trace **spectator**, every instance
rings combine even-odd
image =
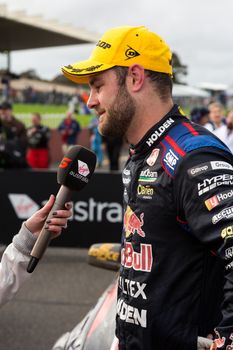
[[[23,168],[27,167],[27,163],[25,159],[25,155],[27,142],[26,129],[23,123],[14,117],[12,110],[12,105],[8,102],[4,102],[1,107],[1,146],[0,150],[1,154],[1,167],[6,168]]]
[[[197,124],[204,126],[209,122],[209,110],[207,108],[203,107],[201,108],[195,108],[191,111],[190,116],[191,114],[191,121]]]
[[[120,155],[123,143],[123,139],[120,137],[115,137],[105,136],[103,139],[106,146],[106,151],[109,161],[109,169],[112,171],[119,170],[119,163]]]
[[[72,113],[68,112],[67,111],[66,117],[60,124],[58,128],[59,133],[60,132],[62,139],[62,146],[63,154],[65,154],[70,146],[75,145],[76,143],[77,137],[81,130],[80,124],[72,117]]]
[[[27,133],[28,147],[26,157],[28,164],[33,168],[48,168],[49,164],[49,149],[48,145],[50,137],[50,132],[49,128],[41,124],[41,115],[38,113],[33,113],[31,118],[32,126],[27,129]]]
[[[97,158],[97,167],[101,167],[102,166],[103,158],[102,141],[102,137],[99,132],[98,129],[98,119],[99,118],[95,117],[91,120],[89,127],[90,133],[91,133],[90,142],[91,150],[96,154]]]
[[[209,110],[209,121],[205,126],[208,130],[212,132],[221,126],[224,125],[225,121],[224,120],[224,113],[223,115],[224,110],[223,106],[219,103],[218,102],[214,102],[210,104],[208,108]]]
[[[226,124],[223,125],[218,128],[214,131],[214,134],[222,140],[230,149],[233,154],[233,109],[228,112],[226,120]]]

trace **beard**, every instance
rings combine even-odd
[[[107,136],[115,138],[121,138],[125,136],[129,127],[132,122],[136,109],[136,104],[134,99],[129,94],[125,85],[121,85],[119,89],[115,99],[112,104],[108,109],[107,113],[107,117],[103,124],[99,128],[100,133],[104,136]]]

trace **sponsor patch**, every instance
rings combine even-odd
[[[136,233],[140,236],[143,237],[145,237],[145,233],[142,229],[141,227],[144,225],[143,216],[144,218],[144,213],[141,213],[139,218],[136,214],[135,214],[129,206],[127,206],[124,217],[124,226],[125,236],[128,237]]]
[[[138,196],[143,198],[144,199],[152,199],[152,197],[154,193],[154,188],[149,185],[145,185],[145,186],[141,184],[139,184],[137,188],[137,192]]]
[[[147,327],[147,310],[141,309],[141,310],[137,308],[127,304],[120,298],[119,298],[117,302],[117,314],[121,320],[131,324],[134,324],[142,327],[145,328]]]
[[[229,199],[233,197],[233,190],[227,190],[210,198],[205,201],[205,204],[208,210],[210,211],[217,206],[222,202]]]
[[[214,188],[224,185],[233,185],[233,175],[229,174],[220,174],[222,175],[218,175],[211,178],[207,178],[202,181],[203,182],[198,183],[198,195],[200,196],[205,193],[213,189]]]
[[[140,173],[138,181],[141,182],[154,182],[156,181],[158,177],[158,173],[156,171],[152,171],[148,168],[145,170],[141,171],[141,173]]]
[[[153,166],[155,163],[159,155],[160,149],[154,148],[156,149],[153,149],[149,157],[148,157],[146,161],[149,166]]]
[[[225,251],[225,258],[227,259],[231,259],[233,256],[233,247],[229,247],[231,248],[227,248]]]
[[[233,206],[227,208],[225,208],[220,212],[212,217],[212,223],[215,224],[221,220],[223,219],[227,219],[232,217],[233,215]]]
[[[137,281],[127,279],[120,276],[119,279],[119,286],[123,293],[124,294],[129,295],[132,297],[136,299],[140,297],[141,298],[145,300],[147,299],[145,292],[146,283],[141,283]]]
[[[152,249],[152,245],[150,244],[140,244],[140,250],[139,252],[135,251],[132,243],[130,242],[126,242],[124,248],[122,248],[121,253],[121,265],[125,267],[126,268],[136,270],[134,271],[150,272],[152,268],[153,260]]]
[[[233,226],[229,226],[225,228],[221,231],[221,236],[223,239],[233,236]]]
[[[163,160],[170,169],[174,171],[178,160],[179,160],[179,159],[178,155],[172,150],[170,148],[168,152],[166,152],[166,153]]]
[[[212,161],[210,162],[202,163],[192,168],[187,171],[189,176],[192,177],[194,177],[198,175],[206,172],[210,170],[215,170],[222,169],[233,170],[233,169],[232,165],[226,162],[222,161]]]
[[[146,143],[149,145],[147,146],[152,146],[164,133],[174,122],[174,120],[170,117],[156,130],[155,130],[147,140]]]

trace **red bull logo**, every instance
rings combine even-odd
[[[218,348],[222,348],[225,344],[226,338],[224,337],[221,338],[219,332],[215,330],[215,332],[218,337],[218,338],[215,339],[211,347],[211,350],[217,350]],[[231,333],[230,339],[232,340],[231,338],[232,334]]]
[[[132,268],[137,271],[150,272],[152,268],[153,261],[152,248],[151,244],[140,244],[140,252],[135,252],[131,242],[126,242],[124,248],[122,248],[121,255],[121,263],[124,267],[128,268]]]
[[[136,233],[140,235],[141,237],[145,237],[145,232],[140,228],[144,225],[143,216],[144,218],[144,213],[141,213],[139,219],[138,217],[132,210],[129,206],[128,206],[124,215],[124,224],[125,236],[128,237]]]

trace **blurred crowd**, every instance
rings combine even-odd
[[[43,124],[42,116],[38,113],[31,113],[31,125],[27,128],[18,118],[14,116],[12,104],[8,102],[3,102],[0,106],[0,168],[5,169],[25,168],[40,169],[47,169],[52,166],[51,161],[50,143],[51,139],[51,130]],[[94,116],[88,128],[87,136],[90,147],[97,155],[97,167],[102,169],[104,160],[107,158],[108,170],[119,170],[120,166],[119,161],[123,141],[119,139],[103,138],[98,131],[98,119]],[[61,121],[56,130],[59,135],[58,141],[63,155],[66,154],[69,147],[79,143],[79,139],[81,131],[81,126],[76,117],[78,101],[74,100],[68,104],[68,109],[64,117]]]
[[[208,105],[208,108],[205,107],[195,108],[191,111],[190,116],[192,121],[203,126],[218,137],[222,141],[227,145],[233,153],[233,109],[229,109],[226,113],[224,107],[221,103],[217,102],[213,102]]]
[[[21,168],[46,169],[52,167],[50,153],[51,130],[47,126],[43,125],[42,116],[38,113],[31,113],[31,124],[28,128],[18,119],[14,116],[13,111],[12,104],[8,102],[3,102],[0,106],[0,169]],[[217,102],[212,102],[206,107],[202,106],[193,108],[190,113],[190,117],[193,122],[202,125],[224,142],[230,149],[233,153],[233,108],[227,111],[221,103]],[[86,136],[90,148],[96,153],[97,159],[97,168],[106,170],[106,159],[107,161],[107,168],[111,171],[120,170],[120,156],[125,142],[121,139],[115,139],[101,136],[98,130],[98,118],[93,115],[87,130]],[[61,121],[56,131],[59,135],[58,142],[62,153],[65,154],[70,146],[78,144],[81,131],[81,126],[76,116],[78,111],[76,107],[80,105],[76,95],[74,98],[69,101],[67,111],[64,117]]]

